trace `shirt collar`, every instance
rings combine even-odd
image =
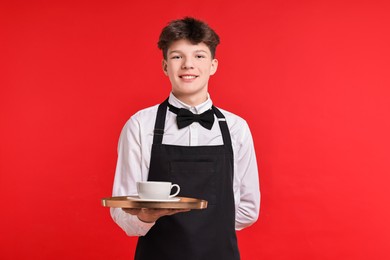
[[[212,107],[213,104],[209,94],[207,94],[207,100],[204,102],[196,106],[191,106],[181,101],[174,96],[172,92],[171,92],[169,96],[168,102],[172,105],[176,107],[181,108],[187,109],[196,114],[199,114],[204,112],[208,110]]]

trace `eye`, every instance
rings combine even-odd
[[[196,55],[195,57],[199,59],[205,58],[205,56],[203,55]]]
[[[182,57],[178,55],[174,55],[176,56],[172,56],[171,59],[180,59]]]

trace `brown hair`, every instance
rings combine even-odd
[[[216,48],[220,41],[219,37],[212,28],[211,28],[204,22],[191,17],[185,17],[185,18],[169,22],[167,26],[163,28],[159,38],[158,44],[158,48],[162,50],[164,59],[167,59],[167,52],[172,43],[178,40],[185,39],[189,41],[193,44],[198,44],[202,42],[206,44],[209,48],[213,59],[215,56]]]

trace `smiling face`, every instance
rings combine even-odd
[[[184,39],[176,41],[167,49],[167,59],[163,61],[163,69],[165,74],[169,77],[172,87],[172,93],[180,100],[187,104],[195,106],[203,102],[207,99],[209,77],[215,73],[218,65],[218,61],[212,58],[210,50],[205,43],[193,44],[189,41]]]

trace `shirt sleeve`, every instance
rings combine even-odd
[[[136,183],[138,181],[142,181],[141,167],[142,155],[141,150],[140,125],[134,116],[125,124],[120,135],[118,146],[118,156],[112,194],[114,196],[128,196],[137,194]],[[143,236],[150,230],[154,223],[145,223],[139,220],[137,216],[131,215],[125,212],[120,208],[111,208],[110,212],[113,219],[125,232],[129,236]]]
[[[241,128],[241,134],[238,135],[237,139],[237,150],[235,153],[235,160],[236,168],[235,173],[239,179],[237,181],[239,187],[236,187],[235,196],[239,201],[236,207],[236,215],[235,226],[236,230],[240,230],[253,224],[258,219],[260,207],[260,193],[258,171],[256,156],[252,136],[249,128],[246,122],[244,120],[244,124]]]

